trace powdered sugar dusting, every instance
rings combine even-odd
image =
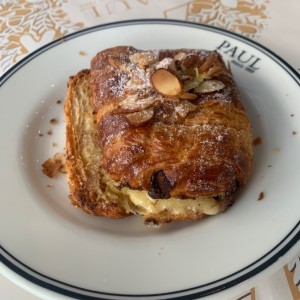
[[[163,68],[166,69],[170,69],[175,70],[175,65],[174,61],[176,61],[172,58],[168,57],[160,61],[155,65],[155,69]]]
[[[115,97],[119,98],[122,97],[124,93],[125,87],[128,81],[128,77],[127,74],[120,73],[118,74],[118,78],[117,80],[118,84],[116,84],[111,87],[111,91]]]
[[[217,141],[221,142],[223,140],[223,136],[222,135],[218,135],[216,138]]]
[[[107,78],[102,87],[105,91],[108,87],[113,100],[109,113],[122,116],[127,125],[121,130],[111,133],[104,147],[104,165],[108,174],[114,174],[119,181],[137,189],[146,189],[154,169],[169,168],[166,172],[169,180],[177,184],[182,185],[192,194],[202,188],[208,192],[216,188],[208,182],[204,175],[207,169],[211,168],[221,161],[225,164],[233,164],[232,159],[238,160],[241,155],[238,151],[229,152],[230,144],[234,142],[237,147],[242,143],[241,135],[236,129],[225,124],[221,114],[226,113],[227,108],[220,108],[219,117],[208,109],[214,110],[214,105],[206,109],[206,103],[216,102],[224,107],[236,106],[234,102],[238,102],[238,95],[230,74],[223,63],[219,58],[211,63],[205,71],[201,71],[201,67],[212,54],[216,57],[215,53],[209,51],[187,50],[177,52],[166,52],[159,61],[160,52],[142,51],[131,51],[122,57],[116,57],[116,62],[112,62],[111,70],[114,77]],[[154,71],[161,68],[172,70],[173,74],[183,81],[196,81],[184,94],[193,94],[197,97],[185,99],[182,94],[171,98],[161,94],[153,87],[150,78]],[[196,86],[206,80],[213,79],[222,82],[221,89],[197,94]],[[146,124],[134,122],[128,117],[144,111],[150,109],[153,114]],[[197,60],[199,64],[195,66],[191,61],[184,61],[187,57],[191,60],[191,54],[202,56]],[[186,174],[190,174],[188,178],[183,179]],[[225,122],[230,123],[230,116]],[[176,174],[172,174],[173,170],[176,170]],[[209,71],[209,75],[203,73]],[[217,70],[215,75],[213,70]],[[184,55],[185,51],[189,54]]]

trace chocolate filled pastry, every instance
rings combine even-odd
[[[183,49],[173,50],[138,50],[132,47],[122,46],[105,50],[97,54],[92,60],[90,69],[81,71],[69,79],[65,110],[67,128],[66,135],[67,158],[66,162],[71,202],[91,214],[115,218],[120,218],[134,214],[143,216],[146,224],[157,224],[183,220],[195,220],[222,212],[232,205],[251,174],[253,154],[251,124],[240,101],[240,96],[230,70],[216,51]]]

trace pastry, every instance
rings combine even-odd
[[[183,49],[171,50],[138,50],[132,47],[121,46],[108,49],[99,53],[92,59],[90,69],[81,71],[69,80],[65,108],[65,113],[67,126],[66,139],[67,158],[66,162],[71,202],[89,213],[114,218],[119,218],[135,214],[143,216],[146,224],[158,224],[181,220],[196,220],[208,215],[215,215],[226,210],[237,199],[238,193],[250,177],[252,166],[252,133],[251,124],[240,101],[240,96],[230,70],[216,51]]]

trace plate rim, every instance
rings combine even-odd
[[[231,288],[259,274],[264,271],[274,263],[281,257],[288,253],[292,248],[300,239],[300,230],[293,236],[293,232],[299,227],[300,228],[300,220],[284,239],[283,239],[267,253],[252,263],[237,271],[222,278],[209,283],[186,289],[175,291],[159,293],[139,294],[127,294],[104,292],[78,287],[50,277],[43,274],[35,270],[19,260],[7,251],[0,244],[0,250],[4,252],[9,257],[29,271],[34,273],[39,276],[53,282],[53,283],[46,282],[28,273],[8,259],[1,253],[0,254],[1,262],[12,271],[32,283],[40,287],[69,297],[73,297],[80,300],[83,295],[85,300],[102,299],[115,299],[111,296],[119,297],[117,299],[123,299],[130,297],[138,299],[168,296],[172,296],[164,299],[169,299],[184,300],[187,296],[191,299],[196,299],[218,293]],[[203,291],[195,291],[198,289],[221,282],[250,268],[259,262],[262,261],[288,240],[290,236],[292,236],[291,240],[276,253],[260,265],[237,278],[234,278],[230,281],[224,284],[221,284]],[[78,290],[78,292],[69,290],[60,286],[54,285],[54,283]],[[84,294],[80,294],[79,291],[92,294],[98,294],[100,297]],[[175,294],[187,293],[183,295],[177,295]],[[107,296],[111,298],[105,298],[101,296]],[[194,291],[194,293],[189,293]]]
[[[157,294],[123,294],[95,291],[71,285],[49,277],[31,268],[12,255],[0,245],[0,261],[11,270],[32,283],[39,286],[63,295],[77,298],[83,296],[87,299],[106,299],[101,296],[112,298],[112,296],[121,297],[144,297],[167,296],[172,299],[185,299],[187,295],[194,298],[202,297],[221,292],[237,285],[259,274],[275,263],[281,257],[288,253],[297,243],[300,239],[300,221],[299,221],[290,232],[286,234],[284,238],[268,252],[252,263],[241,269],[220,279],[194,287],[177,291],[166,292]],[[114,22],[101,24],[86,28],[69,34],[51,42],[35,50],[7,70],[0,78],[0,87],[20,69],[32,60],[50,49],[70,40],[74,39],[87,34],[113,28],[135,25],[171,25],[196,28],[211,32],[221,33],[234,39],[243,42],[260,51],[266,55],[287,72],[294,81],[300,86],[300,74],[288,63],[278,55],[266,47],[255,41],[230,31],[220,28],[205,24],[201,24],[179,20],[165,19],[137,19]],[[67,287],[85,292],[98,294],[100,297],[90,296],[78,293],[55,285],[31,275],[28,271],[32,272],[43,278]],[[239,277],[234,278],[222,285],[222,281],[235,276],[240,273]],[[198,289],[217,284],[215,287],[211,287],[203,291],[195,291]],[[266,257],[267,260],[253,269],[251,267],[264,260]],[[12,262],[13,261],[27,269],[27,272]],[[243,274],[243,272],[250,268],[247,272]],[[278,249],[279,247],[279,251],[271,254]],[[179,295],[183,293],[189,293],[184,295]],[[11,257],[11,261],[6,257]]]
[[[251,46],[253,46],[276,61],[282,67],[300,84],[300,73],[279,55],[260,43],[247,37],[231,31],[208,24],[196,23],[188,21],[172,19],[152,18],[147,19],[136,19],[119,21],[100,24],[82,29],[68,34],[50,42],[38,48],[30,53],[15,64],[2,74],[0,78],[0,87],[18,70],[37,56],[58,45],[65,42],[86,34],[102,30],[109,28],[120,27],[131,25],[161,24],[180,25],[184,27],[191,27],[219,33],[223,33],[240,41],[245,42]]]

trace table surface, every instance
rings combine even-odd
[[[38,0],[24,1],[2,0],[0,4],[0,38],[1,42],[0,55],[0,75],[4,74],[12,66],[31,52],[45,44],[72,32],[95,25],[110,22],[140,18],[160,18],[186,20],[192,22],[208,24],[230,30],[250,38],[262,44],[283,58],[293,67],[300,72],[300,20],[299,16],[300,6],[300,1],[296,0],[285,1],[273,0],[261,0],[257,1],[247,0],[240,1],[236,0],[175,0],[104,0],[100,1],[80,0]],[[249,290],[229,300],[263,300],[267,299],[274,300],[300,300],[300,254],[292,259],[287,265]],[[11,282],[0,274],[0,299],[11,299],[34,300],[41,299]]]

